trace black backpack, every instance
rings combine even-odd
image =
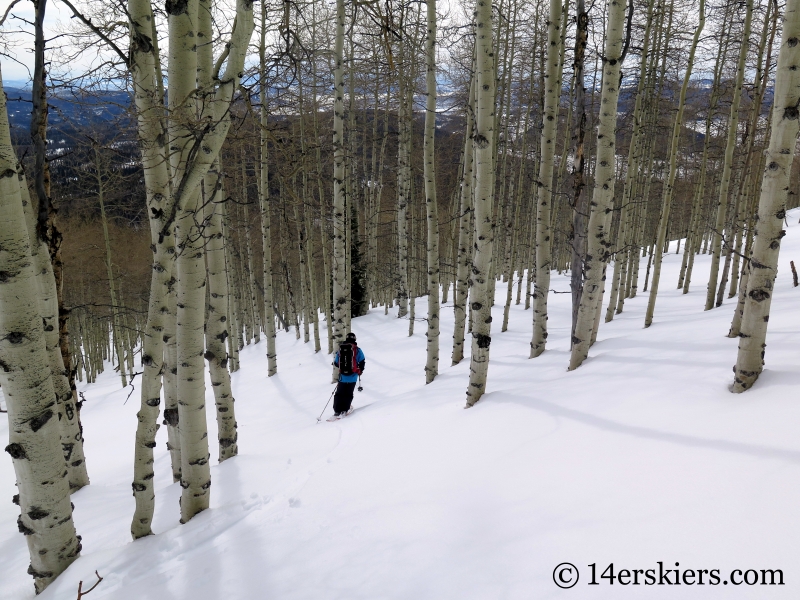
[[[345,342],[340,344],[339,351],[339,372],[343,375],[359,375],[360,371],[357,362],[357,356],[358,348],[355,342]]]

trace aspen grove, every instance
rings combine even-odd
[[[751,393],[772,357],[766,346],[775,289],[781,244],[800,201],[800,165],[794,164],[800,118],[800,0],[611,0],[303,1],[237,0],[13,0],[0,14],[0,74],[30,59],[29,81],[0,81],[0,384],[0,411],[7,412],[9,438],[3,445],[16,477],[19,534],[27,543],[35,592],[42,593],[77,559],[87,542],[72,517],[82,489],[92,485],[92,459],[83,442],[98,434],[80,419],[96,380],[110,368],[126,400],[138,406],[126,476],[134,499],[127,517],[132,545],[157,536],[157,437],[166,429],[166,468],[180,491],[174,514],[185,525],[210,508],[216,490],[212,465],[237,460],[246,435],[237,383],[249,368],[266,383],[291,365],[325,355],[325,381],[339,382],[334,356],[360,319],[398,319],[407,338],[425,336],[424,368],[409,374],[428,389],[458,372],[460,394],[447,402],[474,411],[494,386],[493,342],[513,337],[514,310],[524,311],[527,326],[517,353],[529,363],[557,360],[569,378],[597,358],[596,341],[640,295],[642,340],[657,333],[665,295],[679,289],[681,307],[726,314],[719,335],[739,339],[725,393]],[[280,335],[301,344],[301,353],[281,356]],[[551,334],[566,331],[569,351],[553,350]],[[492,322],[496,300],[504,320]],[[679,268],[667,270],[671,252]]]

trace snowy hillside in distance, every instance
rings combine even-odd
[[[529,360],[532,312],[512,305],[509,332],[500,333],[505,287],[498,282],[487,393],[475,407],[464,411],[469,359],[451,368],[452,303],[442,307],[441,375],[426,387],[424,321],[407,337],[408,322],[378,307],[352,324],[368,360],[355,415],[334,423],[315,422],[330,393],[331,357],[281,331],[277,337],[279,375],[267,379],[264,341],[241,352],[241,370],[232,376],[239,427],[240,456],[218,466],[213,396],[207,388],[212,466],[212,508],[185,525],[178,524],[179,486],[171,482],[165,427],[159,433],[156,455],[156,535],[131,543],[133,442],[140,392],[120,389],[118,377],[108,369],[93,386],[82,386],[87,401],[82,412],[91,485],[74,494],[76,528],[83,539],[83,555],[40,596],[42,600],[75,599],[79,580],[93,584],[95,569],[104,579],[88,599],[139,600],[516,599],[800,599],[800,343],[800,288],[792,288],[789,260],[800,261],[800,210],[789,213],[770,323],[765,371],[752,391],[737,396],[728,392],[738,341],[726,337],[735,299],[710,312],[703,312],[709,256],[697,257],[692,292],[685,296],[675,289],[681,256],[666,255],[653,327],[642,329],[647,296],[641,292],[612,323],[602,325],[587,363],[568,373],[570,294],[550,295],[549,344],[541,358]],[[24,538],[17,530],[18,507],[9,502],[15,491],[12,461],[5,455],[0,462],[0,599],[34,598]],[[657,571],[661,560],[663,569],[694,570],[693,584],[647,585],[600,579],[603,569]],[[725,582],[733,570],[782,569],[784,586],[711,585],[707,573],[699,586],[696,572],[716,570]],[[573,590],[558,589],[552,577],[556,565],[573,562],[581,577]],[[568,291],[568,277],[553,275],[553,290]],[[596,564],[598,585],[591,585],[590,564]],[[1,418],[0,440],[7,440],[7,421]],[[417,298],[417,314],[424,317],[425,301]]]

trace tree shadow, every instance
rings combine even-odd
[[[791,450],[719,439],[709,439],[685,434],[663,431],[646,427],[625,424],[591,414],[568,408],[540,399],[503,392],[484,396],[484,400],[501,403],[506,402],[514,403],[558,417],[569,419],[599,429],[646,439],[656,440],[687,447],[692,447],[737,453],[760,458],[783,460],[800,465],[800,450]]]

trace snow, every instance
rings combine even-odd
[[[567,373],[570,295],[551,294],[549,347],[540,358],[528,359],[532,313],[512,304],[509,331],[500,333],[505,287],[498,283],[487,395],[474,408],[463,410],[470,360],[451,368],[452,304],[443,306],[440,375],[426,387],[424,321],[407,337],[408,322],[377,308],[352,324],[368,360],[355,415],[333,423],[316,421],[332,390],[330,357],[295,339],[294,332],[277,334],[279,375],[267,379],[264,341],[241,352],[241,371],[233,375],[241,455],[217,466],[215,441],[211,508],[183,526],[178,523],[179,486],[171,482],[165,427],[159,432],[156,461],[157,504],[152,537],[130,542],[132,458],[139,387],[130,398],[109,369],[92,385],[83,385],[87,464],[93,484],[74,494],[76,528],[83,537],[83,555],[41,595],[42,600],[76,598],[78,581],[95,582],[95,570],[104,578],[90,599],[399,599],[800,598],[800,472],[798,334],[800,319],[788,261],[800,257],[800,210],[790,212],[770,321],[765,371],[753,389],[739,396],[728,392],[738,341],[726,337],[734,302],[703,312],[709,256],[697,257],[692,292],[685,296],[675,289],[680,255],[666,255],[654,325],[642,329],[647,295],[641,292],[612,323],[604,324],[584,366]],[[13,467],[7,456],[0,463],[0,599],[34,598],[25,541],[17,530]],[[722,581],[735,569],[782,569],[785,586],[770,586],[694,585],[622,585],[598,578],[609,562],[619,569],[658,569],[660,560],[666,569],[719,569]],[[572,562],[582,573],[575,588],[564,592],[553,583],[553,569],[561,562]],[[568,291],[568,278],[554,274],[552,289]],[[209,439],[217,440],[209,386]],[[591,563],[597,564],[598,585],[589,585]],[[2,419],[0,441],[7,438],[7,423]]]

